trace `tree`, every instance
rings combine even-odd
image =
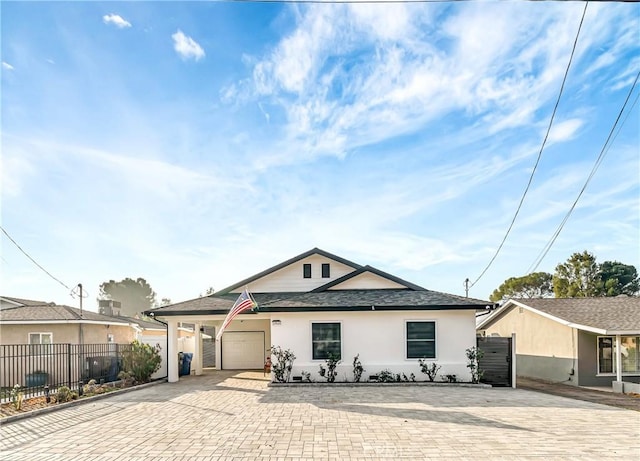
[[[636,268],[632,265],[627,265],[617,261],[604,261],[599,267],[603,293],[604,296],[617,296],[623,294],[632,296],[637,295],[640,291],[640,280]]]
[[[491,301],[496,302],[506,298],[541,298],[553,296],[552,281],[552,275],[545,272],[536,272],[520,277],[512,277],[504,281],[490,296]]]
[[[130,278],[126,278],[118,282],[111,280],[100,285],[100,290],[99,299],[104,299],[118,301],[121,303],[121,314],[127,316],[133,316],[151,308],[155,306],[156,300],[155,298],[156,294],[146,280],[142,278],[138,278],[134,280]]]
[[[204,296],[208,296],[213,295],[215,291],[213,287],[208,287],[206,291],[204,295]],[[203,297],[202,293],[200,293],[199,297],[201,298]]]
[[[558,298],[592,297],[601,295],[602,291],[601,277],[598,265],[595,256],[585,250],[583,253],[574,253],[564,264],[560,264],[556,267],[552,282],[555,295]]]
[[[169,298],[163,297],[158,305],[158,307],[166,306],[172,304],[172,300]]]

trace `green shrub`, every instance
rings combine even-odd
[[[337,374],[336,367],[342,361],[335,355],[330,353],[326,361],[327,367],[325,368],[321,363],[319,366],[319,373],[321,377],[326,377],[328,383],[332,383],[335,382],[335,378]]]
[[[362,366],[361,362],[359,359],[359,354],[358,354],[354,357],[353,364],[353,370],[354,382],[360,382],[363,372],[366,371]]]
[[[479,369],[479,361],[484,355],[483,351],[476,347],[470,348],[466,349],[466,355],[468,360],[467,364],[467,368],[469,368],[472,376],[472,383],[479,383],[482,378],[485,372]]]
[[[426,374],[430,382],[434,382],[437,376],[438,371],[442,368],[435,362],[428,363],[426,359],[419,359],[419,363],[421,368],[422,373]]]
[[[136,382],[141,383],[148,382],[152,374],[156,372],[160,367],[161,363],[160,350],[160,346],[153,347],[135,340],[131,344],[131,350],[124,353],[123,358],[123,365],[124,371],[128,373]]]
[[[57,389],[56,399],[58,403],[62,403],[78,399],[78,393],[74,392],[67,386],[63,386]]]
[[[377,374],[377,382],[384,383],[395,382],[396,378],[394,374],[390,371],[390,370],[387,369],[383,370]]]
[[[290,349],[284,350],[279,346],[271,346],[271,352],[276,360],[272,364],[272,371],[277,382],[285,383],[289,381],[294,361],[296,357]]]

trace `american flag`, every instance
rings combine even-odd
[[[253,299],[246,288],[240,295],[230,310],[216,336],[216,340],[219,341],[223,333],[226,328],[236,316],[242,312],[246,311],[253,308],[257,307],[257,303]]]

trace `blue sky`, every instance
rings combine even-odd
[[[539,151],[570,55],[584,4],[571,2],[486,2],[368,5],[131,2],[2,2],[2,30],[2,226],[45,268],[69,285],[84,283],[92,308],[101,282],[111,279],[146,277],[159,296],[178,301],[198,296],[210,286],[219,289],[316,246],[361,264],[368,264],[434,290],[463,294],[463,279],[475,280],[494,253],[512,218]],[[470,291],[471,296],[484,299],[506,278],[525,274],[555,230],[583,186],[640,67],[639,4],[590,4],[551,134],[529,192],[511,234],[495,263]],[[617,260],[640,267],[640,106],[635,105],[560,237],[537,269],[551,272],[574,252],[589,250],[601,261]],[[2,294],[76,305],[69,292],[35,267],[2,235]]]

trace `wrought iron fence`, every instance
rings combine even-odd
[[[81,382],[86,384],[89,380],[94,379],[99,383],[116,381],[123,365],[123,357],[132,350],[131,344],[122,344],[108,343],[106,344],[42,344],[0,345],[0,400],[5,401],[9,398],[11,390],[18,383],[25,397],[29,397],[43,394],[46,385],[52,393],[59,387],[66,386],[76,391]]]

